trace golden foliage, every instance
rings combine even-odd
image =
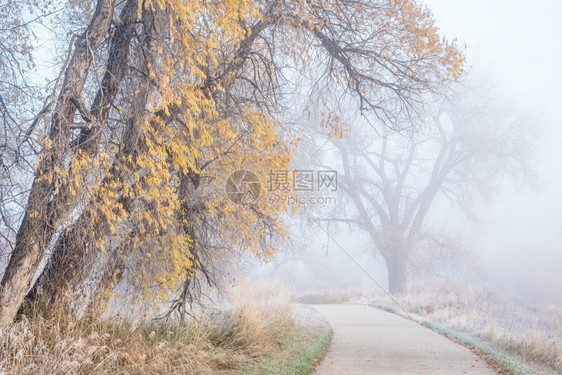
[[[281,49],[297,70],[319,60],[315,55],[319,43],[332,61],[328,75],[330,80],[353,91],[364,105],[377,109],[379,90],[403,85],[409,94],[431,89],[431,84],[462,75],[463,57],[456,45],[440,37],[429,11],[410,0],[399,0],[346,2],[342,0],[304,0],[265,2],[246,0],[203,1],[193,0],[148,0],[139,3],[138,13],[142,20],[149,12],[159,17],[147,67],[151,87],[140,87],[134,95],[143,90],[148,91],[148,108],[137,130],[140,142],[135,153],[128,152],[124,147],[101,145],[95,154],[82,153],[79,149],[72,157],[66,170],[45,171],[41,178],[54,183],[57,195],[63,190],[83,203],[83,208],[95,219],[91,229],[98,251],[110,248],[117,253],[124,238],[131,238],[133,251],[121,254],[134,271],[129,274],[132,282],[142,286],[148,297],[166,300],[198,264],[193,249],[199,239],[194,237],[193,228],[208,224],[213,228],[212,259],[219,263],[232,254],[248,252],[263,260],[271,258],[287,233],[280,216],[289,209],[286,203],[267,204],[266,200],[258,200],[252,205],[237,205],[226,198],[223,189],[228,174],[240,169],[250,169],[264,180],[271,169],[289,170],[292,140],[284,138],[276,117],[257,102],[232,103],[224,99],[227,93],[236,90],[235,81],[242,62],[238,51],[252,36],[252,26],[261,23],[280,29]],[[335,112],[326,116],[326,126],[332,129],[331,134],[342,138],[347,128]],[[266,58],[275,58],[261,39],[256,42]],[[275,72],[270,76],[264,75],[262,84],[272,84]],[[53,147],[53,140],[44,140],[45,149]],[[191,179],[189,193],[184,192],[186,179]],[[330,34],[331,29],[342,34],[336,37]],[[343,15],[342,2],[347,4]],[[198,207],[195,214],[187,212]]]

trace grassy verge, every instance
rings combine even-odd
[[[533,369],[517,360],[494,349],[488,344],[470,335],[456,331],[444,325],[428,321],[424,321],[420,324],[446,336],[456,342],[458,342],[470,348],[478,354],[483,355],[494,368],[499,369],[508,374],[515,375],[544,375],[548,373],[541,370]]]
[[[324,356],[329,347],[333,332],[329,329],[325,329],[322,333],[316,332],[309,336],[298,335],[290,342],[280,348],[279,352],[267,357],[256,363],[245,366],[240,373],[244,375],[268,375],[272,374],[281,375],[301,375],[310,374]]]
[[[396,314],[399,311],[396,309],[395,308],[380,304],[371,304],[369,305],[376,308],[387,312],[394,313]]]
[[[288,293],[278,288],[264,287],[251,288],[247,286],[235,292],[231,308],[184,324],[173,322],[168,323],[140,322],[134,323],[116,319],[112,320],[78,321],[63,317],[46,319],[40,316],[24,317],[5,331],[0,331],[0,371],[1,375],[133,374],[137,375],[178,374],[232,375],[237,374],[309,374],[325,352],[330,342],[331,333],[327,327],[323,329],[299,323],[295,317]]]

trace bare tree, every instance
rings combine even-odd
[[[350,224],[366,232],[387,264],[389,288],[391,293],[402,293],[406,287],[406,271],[414,253],[426,241],[444,245],[437,232],[433,233],[427,223],[436,213],[432,211],[438,201],[444,199],[452,205],[469,212],[471,205],[480,198],[489,197],[504,176],[521,177],[529,176],[529,137],[525,122],[520,116],[493,108],[493,99],[482,90],[478,91],[457,86],[457,92],[426,106],[417,120],[419,124],[412,129],[398,133],[383,129],[380,137],[354,124],[347,139],[333,139],[333,153],[324,162],[337,164],[340,172],[339,185],[345,206],[332,217],[321,220]]]

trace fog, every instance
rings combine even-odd
[[[488,82],[497,105],[516,110],[512,115],[528,118],[528,140],[532,146],[533,162],[531,181],[523,186],[510,179],[503,179],[492,199],[483,204],[477,204],[469,217],[443,203],[432,209],[433,224],[444,227],[471,250],[471,259],[461,265],[445,264],[426,275],[408,273],[408,284],[414,284],[423,281],[467,282],[482,285],[501,293],[519,294],[533,301],[562,304],[562,219],[560,214],[562,185],[562,129],[559,118],[560,93],[562,89],[562,77],[559,73],[562,27],[559,21],[562,14],[562,2],[544,0],[536,2],[517,1],[429,0],[425,3],[430,7],[443,34],[449,37],[456,37],[459,43],[466,45],[468,75],[478,77],[477,82]],[[305,218],[300,224],[309,228],[303,232],[295,231],[294,238],[272,264],[256,267],[255,273],[261,277],[280,278],[296,288],[331,288],[356,286],[378,288],[388,288],[385,264],[380,254],[373,255],[373,246],[367,235],[360,230],[338,227],[325,233]]]
[[[541,135],[537,144],[537,162],[535,166],[539,182],[538,192],[521,192],[506,183],[493,205],[480,213],[481,220],[472,233],[475,240],[475,250],[482,260],[490,279],[498,282],[498,287],[543,295],[550,293],[544,289],[558,291],[562,285],[562,219],[560,215],[562,184],[561,168],[562,164],[562,131],[559,108],[562,77],[555,73],[559,68],[562,25],[559,21],[562,10],[562,4],[557,1],[539,1],[531,3],[524,1],[444,1],[434,0],[426,2],[433,11],[439,25],[446,35],[456,35],[459,41],[466,44],[468,61],[474,71],[489,73],[495,82],[498,92],[502,94],[503,98],[529,114],[535,120],[537,133]]]

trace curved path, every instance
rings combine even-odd
[[[497,374],[488,367],[485,361],[477,356],[468,349],[414,322],[369,306],[359,305],[316,305],[311,306],[324,316],[332,327],[334,334],[332,344],[325,358],[317,368],[316,375],[378,374],[382,375],[409,374],[454,375],[460,374],[481,375],[492,375]]]

